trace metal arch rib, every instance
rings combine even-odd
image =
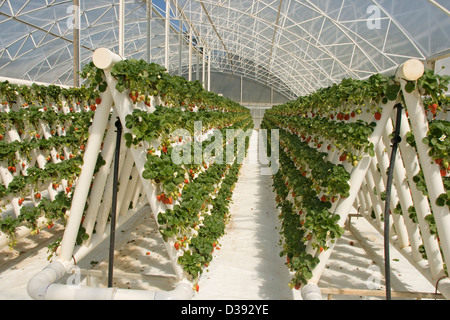
[[[202,0],[199,0],[200,3],[203,11],[204,11],[214,31],[222,45],[224,49],[227,54],[229,60],[232,67],[234,67],[234,64],[231,55],[226,46],[222,38],[218,32],[213,21],[212,20],[205,6],[204,5]],[[234,74],[234,72],[232,69],[232,73]]]
[[[23,24],[35,29],[41,31],[54,37],[57,38],[61,39],[70,43],[74,43],[72,42],[74,41],[66,37],[58,35],[57,34],[35,25],[25,21],[15,16],[13,16],[3,12],[0,12],[0,15],[2,15],[8,18],[16,21]],[[94,51],[93,49],[83,45],[81,47],[85,49],[90,51]]]

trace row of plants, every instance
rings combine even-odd
[[[336,116],[341,113],[344,116],[351,116],[352,113],[359,114],[363,112],[371,113],[375,115],[381,111],[382,104],[386,104],[389,100],[394,101],[400,96],[402,98],[400,85],[395,80],[393,76],[388,77],[380,74],[374,74],[365,80],[360,80],[348,78],[343,80],[328,87],[320,89],[308,95],[299,97],[299,98],[273,108],[274,111],[287,115],[305,115],[309,113],[313,113],[322,117]],[[448,88],[450,81],[450,76],[446,75],[440,75],[430,70],[426,70],[423,76],[416,81],[408,81],[405,89],[411,93],[416,87],[423,97],[424,104],[434,109],[438,113],[448,110],[448,98],[445,94]]]
[[[297,288],[311,277],[312,271],[319,259],[306,251],[308,242],[317,253],[327,250],[329,241],[334,242],[343,234],[343,230],[338,224],[339,216],[332,214],[330,210],[334,201],[321,196],[314,186],[314,182],[300,171],[287,153],[281,149],[280,154],[280,169],[273,177],[273,187],[276,194],[276,199],[281,212],[279,216],[282,225],[281,230],[283,249],[280,253],[280,257],[286,255],[288,266],[294,273],[289,286]]]
[[[362,120],[357,120],[353,122],[337,121],[330,119],[317,116],[310,118],[302,116],[293,116],[277,115],[273,114],[269,111],[266,116],[267,121],[270,121],[272,125],[290,132],[298,136],[304,142],[312,144],[314,148],[321,149],[324,145],[328,151],[335,151],[339,153],[341,162],[348,162],[356,166],[364,153],[369,153],[372,157],[375,154],[373,146],[369,139],[370,135],[373,131],[376,124],[375,122],[368,123]]]
[[[46,218],[47,227],[52,227],[56,221],[66,222],[66,212],[70,207],[71,199],[83,160],[84,149],[89,135],[89,130],[96,107],[101,101],[97,92],[88,87],[74,88],[64,88],[53,85],[47,86],[34,84],[30,86],[12,84],[7,81],[0,83],[0,91],[2,106],[0,132],[0,160],[5,168],[7,167],[12,177],[11,182],[0,184],[0,197],[6,211],[10,210],[7,206],[12,200],[16,200],[19,207],[18,215],[5,213],[4,218],[0,218],[0,231],[7,236],[11,247],[15,245],[17,228],[24,226],[29,228],[32,234],[37,234],[42,226],[39,222],[41,218]],[[47,190],[52,189],[57,194],[51,200]],[[45,158],[45,163],[36,161],[38,156]],[[97,163],[97,170],[103,163],[100,156]],[[21,140],[16,140],[15,136]]]
[[[147,150],[147,160],[144,166],[142,177],[151,181],[157,188],[157,200],[166,205],[157,217],[160,232],[165,242],[173,242],[178,258],[178,262],[189,277],[195,281],[212,259],[212,254],[218,246],[219,238],[223,235],[229,216],[229,206],[234,185],[238,178],[240,165],[236,160],[240,153],[247,150],[238,148],[238,142],[248,129],[253,129],[253,122],[249,110],[226,98],[205,90],[199,82],[190,82],[180,77],[168,75],[163,67],[140,60],[129,59],[115,64],[110,72],[117,80],[116,90],[128,95],[135,107],[134,111],[126,116],[125,127],[129,130],[124,136],[128,148],[143,147]],[[224,160],[224,149],[231,147],[234,161],[228,162]],[[210,155],[204,154],[204,150],[213,145],[219,149],[213,148]],[[173,158],[181,153],[184,161],[175,162]],[[154,100],[161,102],[153,108],[149,108]],[[196,148],[200,149],[201,155],[196,154]],[[248,136],[244,146],[248,146]],[[90,71],[94,76],[97,71]],[[228,132],[234,132],[231,137]]]
[[[178,258],[178,262],[182,265],[184,270],[194,279],[197,279],[205,267],[208,267],[213,258],[214,249],[219,249],[219,239],[225,234],[225,228],[230,217],[229,207],[235,183],[236,183],[239,176],[239,172],[241,165],[235,162],[231,165],[227,165],[227,175],[222,179],[220,189],[208,203],[210,208],[208,213],[199,226],[197,234],[188,240],[186,240],[187,245],[183,254]]]
[[[280,211],[282,243],[283,249],[280,255],[287,257],[287,265],[293,273],[290,286],[297,289],[312,276],[312,271],[319,261],[317,254],[326,249],[327,241],[335,241],[344,231],[336,224],[341,218],[330,211],[338,197],[345,198],[350,176],[342,165],[328,164],[325,160],[330,152],[337,151],[340,163],[350,162],[355,167],[363,154],[375,155],[373,144],[368,140],[381,118],[382,105],[390,101],[402,101],[403,97],[400,85],[391,77],[376,74],[365,80],[345,79],[340,82],[266,111],[262,124],[263,128],[280,130],[280,171],[273,176],[273,186]],[[430,155],[437,164],[441,166],[441,175],[446,183],[448,164],[448,121],[442,120],[448,111],[448,97],[443,93],[448,89],[449,77],[435,74],[431,71],[426,71],[423,77],[416,81],[407,82],[405,90],[411,92],[417,88],[422,95],[430,121],[430,130],[427,138],[422,141],[430,147]],[[448,205],[448,192],[438,198],[439,205]],[[360,120],[364,113],[372,114],[374,120],[370,123]],[[432,214],[428,219],[431,229],[436,230]],[[310,251],[308,247],[316,249],[315,254]],[[412,140],[410,134],[406,140]],[[401,214],[401,208],[395,212]],[[409,215],[414,215],[413,209]]]

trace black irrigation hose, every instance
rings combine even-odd
[[[115,125],[117,129],[116,146],[115,152],[113,184],[112,204],[111,219],[110,245],[109,250],[109,255],[108,278],[108,287],[113,287],[113,272],[114,256],[115,234],[116,220],[117,200],[118,178],[119,168],[120,148],[122,132],[122,125],[119,118],[116,119]]]
[[[397,108],[396,123],[393,137],[391,141],[392,143],[392,150],[389,167],[387,180],[386,193],[385,209],[384,220],[384,243],[385,265],[386,298],[386,300],[391,300],[390,268],[390,257],[389,246],[390,242],[389,229],[390,205],[390,201],[391,189],[393,177],[393,173],[395,161],[398,145],[401,141],[400,132],[402,111],[403,107],[401,103],[397,103],[393,108]]]

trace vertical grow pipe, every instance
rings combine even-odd
[[[417,89],[410,94],[404,89],[404,95],[408,110],[411,115],[410,120],[416,143],[419,159],[424,176],[429,196],[429,198],[441,242],[441,246],[445,261],[450,264],[450,215],[447,207],[436,206],[436,200],[440,194],[445,193],[445,190],[439,168],[428,154],[429,147],[421,141],[427,136],[428,130],[428,123],[425,112],[420,100],[420,96]],[[403,90],[406,84],[406,80],[400,79]]]
[[[349,183],[351,187],[349,196],[345,199],[341,199],[334,213],[339,215],[340,219],[338,223],[341,227],[344,225],[351,208],[365,178],[366,174],[369,169],[372,158],[369,154],[365,154],[353,171]],[[394,105],[394,101],[390,101],[385,105],[383,106],[382,115],[375,129],[370,138],[370,140],[374,145],[376,147],[380,141],[383,131],[392,111]],[[314,269],[312,278],[310,279],[308,283],[317,284],[333,250],[336,242],[328,244],[329,249],[322,252],[318,255],[320,261]],[[303,298],[308,301],[308,294]]]
[[[83,159],[83,163],[74,193],[70,211],[70,215],[61,244],[60,260],[69,261],[72,257],[73,252],[75,245],[78,232],[91,184],[93,175],[100,150],[110,111],[110,107],[113,103],[111,94],[109,89],[100,94],[102,101],[96,109],[91,128]]]
[[[142,173],[146,162],[147,153],[143,147],[138,147],[129,149],[138,170],[142,184],[156,221],[158,213],[165,209],[167,207],[156,200],[156,186],[149,181],[142,178]],[[120,56],[116,55],[106,48],[100,48],[95,51],[93,57],[94,64],[99,68],[104,69],[105,73],[105,77],[109,87],[114,88],[118,81],[111,75],[110,68],[114,63],[121,60]],[[133,107],[127,94],[118,92],[116,89],[111,92],[118,115],[123,124],[124,122],[127,115],[133,112]],[[164,244],[167,251],[176,275],[180,280],[185,278],[185,274],[182,268],[177,262],[179,253],[173,246],[173,240],[164,243]],[[127,132],[126,127],[123,132]]]
[[[443,266],[443,262],[437,239],[431,234],[429,224],[424,218],[431,213],[431,211],[428,200],[417,187],[413,179],[420,171],[419,159],[414,148],[406,142],[406,139],[403,139],[400,144],[400,150],[404,161],[406,176],[408,180],[412,198],[417,217],[421,235],[424,247],[427,254],[427,260],[430,268],[431,278],[436,280],[444,275]],[[403,120],[402,118],[401,136],[405,137],[410,128],[405,111],[402,114]]]

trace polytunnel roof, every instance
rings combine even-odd
[[[291,99],[337,82],[343,78],[364,78],[372,74],[394,68],[407,59],[417,58],[423,61],[429,57],[450,50],[450,0],[289,0],[174,0],[170,2],[169,27],[169,57],[167,65],[165,52],[166,4],[165,0],[125,0],[124,54],[126,58],[147,59],[147,40],[149,35],[151,61],[167,66],[170,74],[187,73],[189,60],[188,47],[190,31],[196,55],[191,61],[200,64],[209,58],[212,70],[246,77],[267,85]],[[73,85],[73,16],[74,3],[79,2],[80,24],[80,61],[82,66],[90,61],[94,50],[103,46],[119,53],[119,0],[4,0],[0,0],[0,75],[42,82]],[[148,18],[147,2],[152,6],[150,24]]]

